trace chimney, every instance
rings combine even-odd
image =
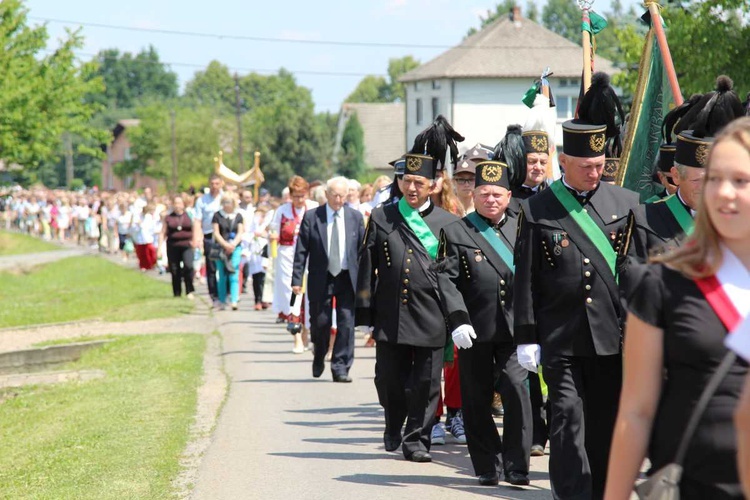
[[[521,9],[519,5],[514,5],[512,9],[511,17],[511,21],[512,21],[516,22],[522,20]]]

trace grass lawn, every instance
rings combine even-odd
[[[110,321],[125,321],[168,317],[192,311],[193,303],[184,298],[176,299],[172,296],[171,285],[142,275],[137,271],[125,268],[99,257],[72,257],[35,268],[28,274],[19,274],[11,272],[0,273],[0,328],[98,318]]]
[[[84,382],[0,390],[0,436],[0,498],[77,499],[164,499],[170,497],[172,481],[179,472],[178,459],[186,444],[196,405],[197,389],[200,384],[205,337],[193,334],[122,337],[109,344],[86,352],[81,360],[68,367],[76,369],[100,369],[106,372],[105,378]]]
[[[37,238],[22,234],[0,231],[0,256],[15,255],[48,251],[55,250],[60,250],[61,248],[51,243],[43,241]]]

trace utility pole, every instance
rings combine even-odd
[[[66,176],[66,185],[69,189],[71,187],[74,176],[73,154],[72,149],[72,141],[70,133],[66,131],[65,136],[65,154]]]
[[[236,72],[234,75],[235,86],[236,108],[236,114],[238,133],[238,144],[239,166],[239,172],[245,172],[243,154],[242,137],[241,114],[241,107],[240,92],[239,79]]]
[[[171,148],[172,170],[172,193],[177,194],[178,180],[177,153],[176,142],[176,134],[175,115],[175,111],[170,109],[171,129]]]

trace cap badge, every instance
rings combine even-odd
[[[605,134],[602,133],[598,134],[593,134],[590,138],[590,146],[592,151],[599,153],[603,151],[605,146],[606,138]]]
[[[485,182],[492,183],[498,182],[502,176],[502,168],[496,165],[487,165],[482,171],[482,177]]]
[[[544,136],[533,136],[531,139],[531,145],[534,150],[540,152],[548,151],[549,149],[547,138]]]
[[[700,166],[705,166],[707,161],[709,148],[705,145],[700,145],[696,150],[695,156],[697,161]]]
[[[423,162],[421,158],[417,157],[409,157],[406,166],[408,171],[414,172],[418,171],[421,169]]]

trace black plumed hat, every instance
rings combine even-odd
[[[592,77],[591,86],[579,103],[578,112],[578,120],[594,125],[607,125],[606,136],[607,140],[606,157],[619,157],[622,149],[621,129],[625,121],[624,113],[620,101],[611,85],[609,76],[602,72],[596,72]]]
[[[744,116],[745,112],[737,95],[733,90],[733,82],[727,75],[720,75],[716,81],[716,89],[703,95],[701,99],[685,114],[674,129],[674,134],[678,134],[683,131],[692,130],[692,137],[713,137],[725,126],[735,119]]]
[[[664,144],[673,144],[676,136],[680,131],[688,129],[690,127],[683,127],[683,119],[703,98],[703,94],[694,94],[680,105],[666,114],[663,120],[662,127],[662,138]]]
[[[438,115],[430,126],[418,134],[409,153],[429,156],[433,158],[435,167],[438,171],[445,169],[445,161],[447,153],[450,152],[451,163],[455,165],[458,158],[458,147],[456,143],[464,141],[464,137],[456,131],[453,128],[443,115]]]
[[[514,188],[521,186],[526,178],[526,153],[522,133],[522,127],[517,124],[507,126],[506,134],[498,143],[495,147],[493,159],[506,164],[509,170],[509,178],[510,186]]]

